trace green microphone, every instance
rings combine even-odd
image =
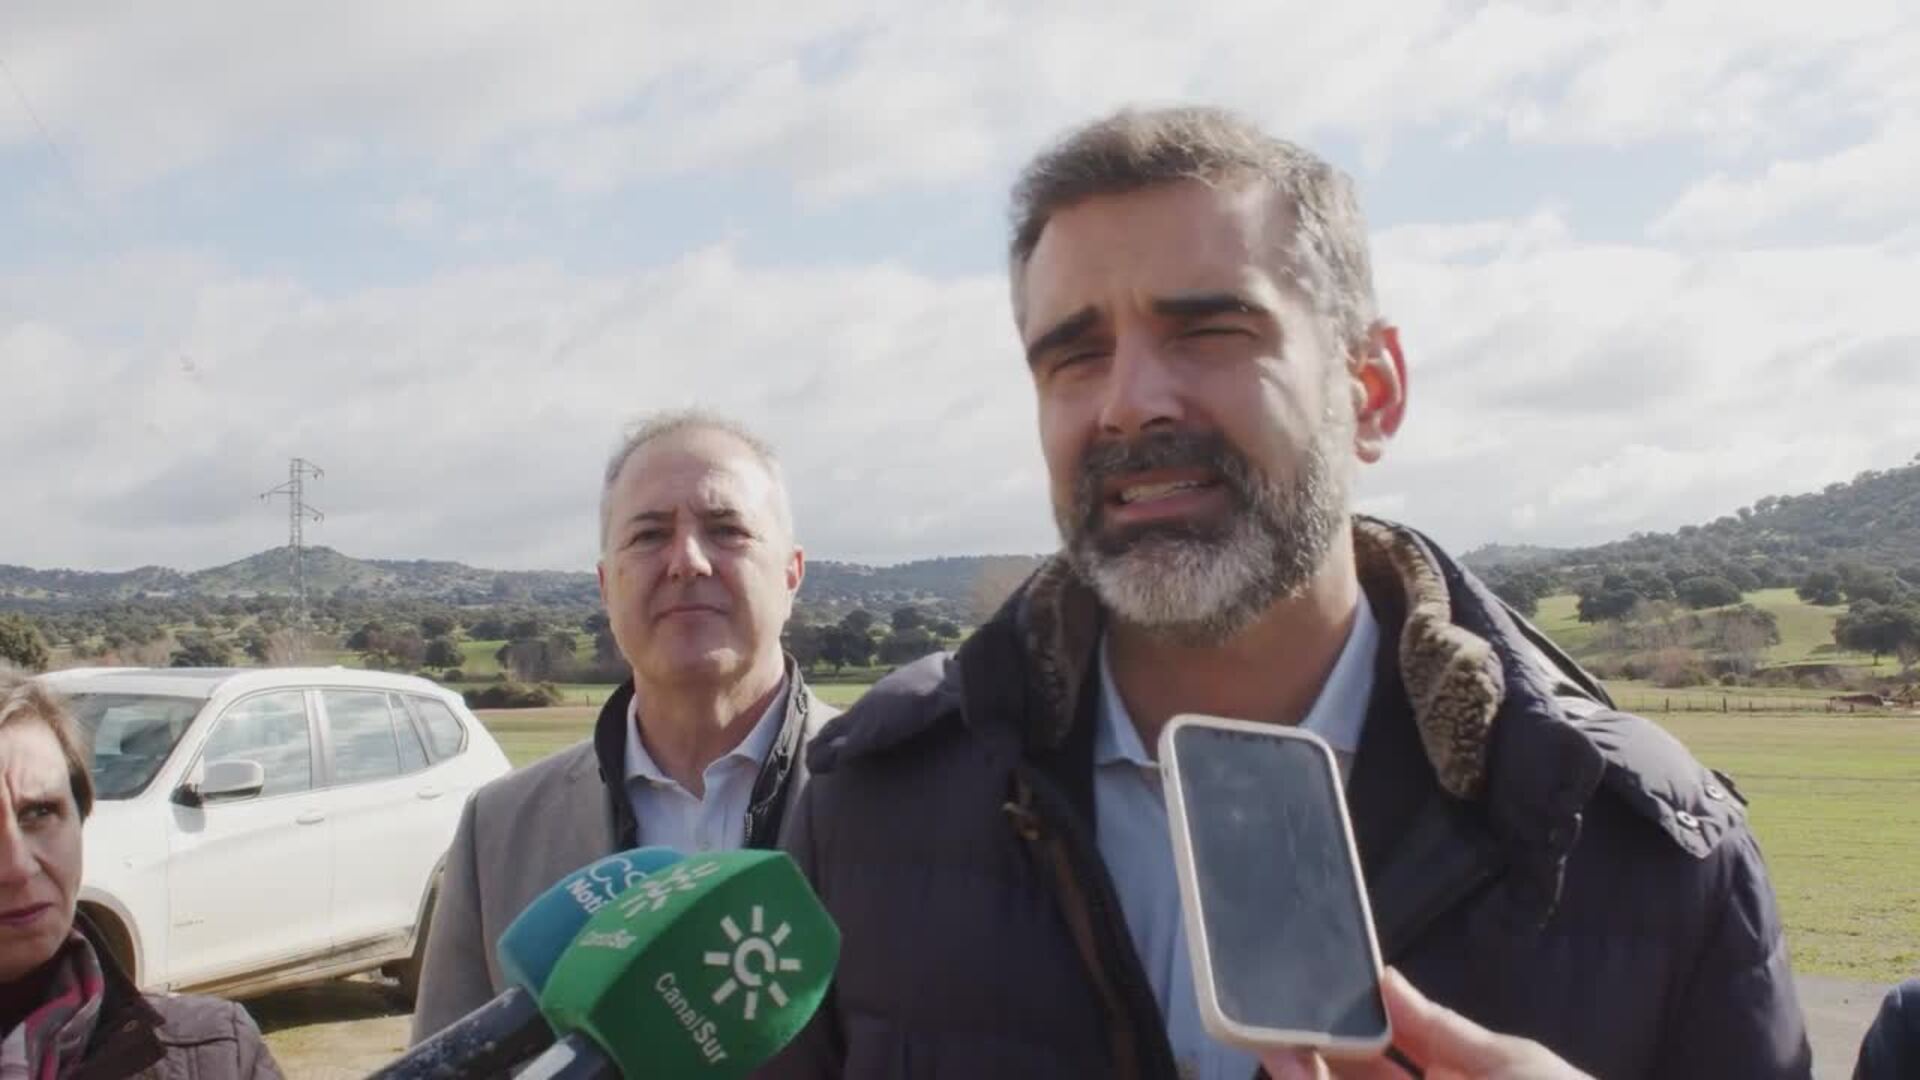
[[[732,1078],[746,1075],[798,1035],[826,995],[839,954],[840,933],[791,858],[780,852],[744,850],[691,857],[641,879],[592,916],[557,961],[539,996],[540,1010],[560,1040],[518,1074],[524,1080],[617,1076]]]

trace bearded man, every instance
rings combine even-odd
[[[1614,710],[1602,688],[1421,533],[1350,511],[1354,474],[1383,455],[1406,414],[1409,384],[1397,333],[1375,310],[1366,233],[1348,180],[1314,155],[1216,109],[1124,112],[1075,132],[1030,164],[1013,193],[1012,304],[1037,398],[1040,432],[1063,549],[957,650],[898,671],[822,734],[808,758],[814,774],[782,842],[808,873],[845,936],[835,992],[805,1036],[771,1071],[777,1077],[1084,1077],[1248,1079],[1262,1063],[1208,1037],[1200,1022],[1153,747],[1174,714],[1202,713],[1313,730],[1336,750],[1383,955],[1426,999],[1393,974],[1385,985],[1405,1056],[1435,1076],[1806,1077],[1811,1062],[1772,890],[1737,792],[1652,722]],[[1397,1063],[1335,1064],[1341,1075],[1403,1075]]]

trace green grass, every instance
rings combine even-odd
[[[477,710],[476,714],[499,744],[511,763],[516,767],[527,765],[589,736],[598,713],[598,705],[571,704],[541,709],[494,710]]]
[[[1556,643],[1577,656],[1588,650],[1597,631],[1595,624],[1581,623],[1577,617],[1578,597],[1571,594],[1557,594],[1540,599],[1532,621]]]
[[[1871,657],[1843,652],[1834,645],[1833,628],[1838,617],[1846,612],[1846,606],[1823,607],[1807,604],[1799,598],[1793,589],[1759,590],[1745,595],[1744,601],[1776,615],[1782,641],[1768,650],[1768,664],[1783,664],[1813,661],[1828,663],[1870,663]]]
[[[1796,970],[1880,982],[1909,977],[1920,968],[1920,714],[1838,715],[1805,711],[1820,694],[1782,688],[1731,692],[1762,701],[1760,713],[1674,712],[1653,715],[1708,764],[1732,774],[1750,802],[1751,823],[1763,846],[1788,931]],[[527,764],[588,736],[607,687],[569,686],[569,704],[547,709],[482,711],[480,716],[515,766]],[[815,688],[830,704],[849,705],[866,687],[830,683]],[[1640,684],[1622,683],[1609,686],[1625,701],[1649,695],[1682,696]]]
[[[1732,774],[1749,801],[1751,824],[1762,845],[1780,902],[1796,970],[1886,983],[1920,972],[1920,715],[1715,716],[1677,714],[1658,718],[1708,764]]]
[[[869,688],[869,684],[829,683],[825,684],[809,682],[810,687],[820,699],[827,704],[843,709],[851,705]]]
[[[461,671],[472,678],[489,677],[499,673],[502,669],[495,655],[506,642],[498,640],[492,641],[481,641],[463,640],[455,643],[462,656]]]
[[[523,766],[588,737],[604,701],[614,687],[570,684],[559,687],[567,703],[550,708],[507,710],[479,710],[475,713],[499,743],[509,760],[516,767]],[[823,701],[841,708],[851,704],[867,689],[867,684],[836,684],[816,685],[809,683]]]

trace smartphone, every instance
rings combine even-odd
[[[1380,990],[1379,950],[1333,752],[1320,737],[1295,729],[1196,715],[1180,715],[1162,729],[1158,750],[1199,1010],[1203,1023],[1214,1039],[1252,1049],[1307,1046],[1340,1057],[1380,1051],[1390,1043],[1391,1032]]]

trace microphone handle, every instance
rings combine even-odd
[[[515,1075],[517,1080],[606,1080],[623,1076],[599,1046],[586,1036],[576,1032],[568,1035],[556,1042]]]
[[[445,1080],[483,1076],[505,1076],[513,1066],[538,1054],[553,1043],[553,1034],[539,1010],[535,996],[517,985],[413,1048],[397,1060],[369,1076],[369,1080]]]

